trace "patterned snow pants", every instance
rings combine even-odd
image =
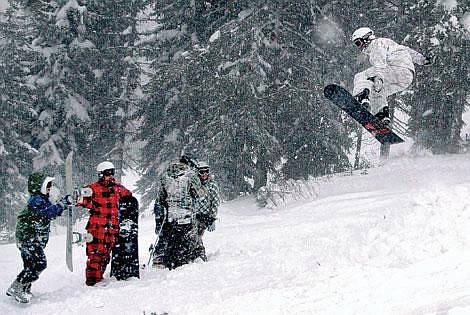
[[[154,261],[159,263],[170,269],[174,269],[192,261],[197,257],[194,257],[194,249],[197,242],[197,232],[196,227],[192,224],[176,225],[178,224],[165,223],[162,230],[159,241],[155,250]]]
[[[412,83],[413,77],[413,71],[403,67],[398,67],[390,66],[386,68],[371,67],[366,70],[355,75],[354,80],[353,96],[361,92],[367,87],[371,92],[370,97],[371,114],[375,114],[381,111],[383,107],[388,106],[387,97],[391,95],[404,90]],[[374,81],[369,78],[375,78]]]
[[[203,243],[203,236],[208,225],[207,223],[200,221],[198,222],[197,237],[196,242],[194,250],[194,257],[197,258],[199,257],[206,262],[207,258],[205,250],[205,247]]]
[[[97,238],[95,234],[93,241],[86,244],[86,253],[88,257],[87,262],[85,273],[86,273],[86,285],[92,286],[101,281],[107,266],[110,262],[111,252],[114,246],[115,241],[115,237],[118,232],[115,228],[105,232],[102,238]]]

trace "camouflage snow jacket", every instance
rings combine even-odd
[[[156,216],[157,223],[163,223],[164,221],[175,224],[191,224],[194,218],[194,201],[199,198],[201,186],[199,179],[194,171],[188,165],[178,162],[174,162],[169,165],[167,170],[161,179],[160,187],[158,197],[155,203],[154,211]]]
[[[200,196],[197,201],[195,206],[197,215],[196,216],[199,222],[205,225],[209,225],[216,220],[218,208],[220,203],[219,190],[218,186],[214,179],[210,176],[208,180],[202,183],[202,187]]]
[[[44,191],[46,176],[40,173],[34,173],[30,175],[28,183],[28,190],[31,194],[26,207],[18,214],[16,229],[16,237],[18,242],[38,245],[45,247],[49,239],[50,225],[51,220],[62,214],[64,208],[60,203],[52,204],[49,200],[48,195],[44,194]]]

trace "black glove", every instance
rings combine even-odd
[[[199,213],[196,215],[196,219],[207,226],[211,225],[215,220],[216,219],[212,217],[201,213]]]
[[[61,203],[67,206],[72,205],[73,203],[73,199],[71,195],[66,195],[61,198]]]
[[[425,66],[431,65],[433,64],[435,59],[434,56],[426,56],[424,61],[423,64]]]

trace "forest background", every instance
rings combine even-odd
[[[144,206],[152,203],[159,178],[168,163],[185,151],[210,163],[226,199],[265,191],[268,184],[321,176],[352,169],[351,153],[355,150],[357,125],[325,100],[322,90],[327,83],[338,83],[351,90],[354,74],[368,66],[368,62],[349,41],[350,35],[357,27],[367,26],[375,30],[377,36],[389,37],[435,59],[433,66],[418,67],[414,83],[407,91],[389,99],[401,119],[394,120],[395,129],[412,140],[414,153],[425,151],[434,154],[460,153],[464,148],[466,138],[462,139],[463,115],[470,102],[469,69],[470,10],[468,1],[393,0],[389,1],[326,0],[252,0],[221,1],[58,0],[54,1],[0,0],[0,25],[0,229],[3,239],[12,239],[17,212],[25,205],[27,176],[33,171],[40,170],[57,177],[59,186],[63,183],[63,168],[65,157],[70,151],[74,152],[74,181],[81,186],[96,179],[95,165],[105,160],[113,161],[119,174],[131,168],[141,174],[137,187]],[[359,167],[367,167],[367,158],[362,158]]]

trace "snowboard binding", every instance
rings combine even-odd
[[[370,98],[369,100],[370,90],[366,88],[363,91],[355,95],[354,97],[362,106],[368,110],[370,110]]]

